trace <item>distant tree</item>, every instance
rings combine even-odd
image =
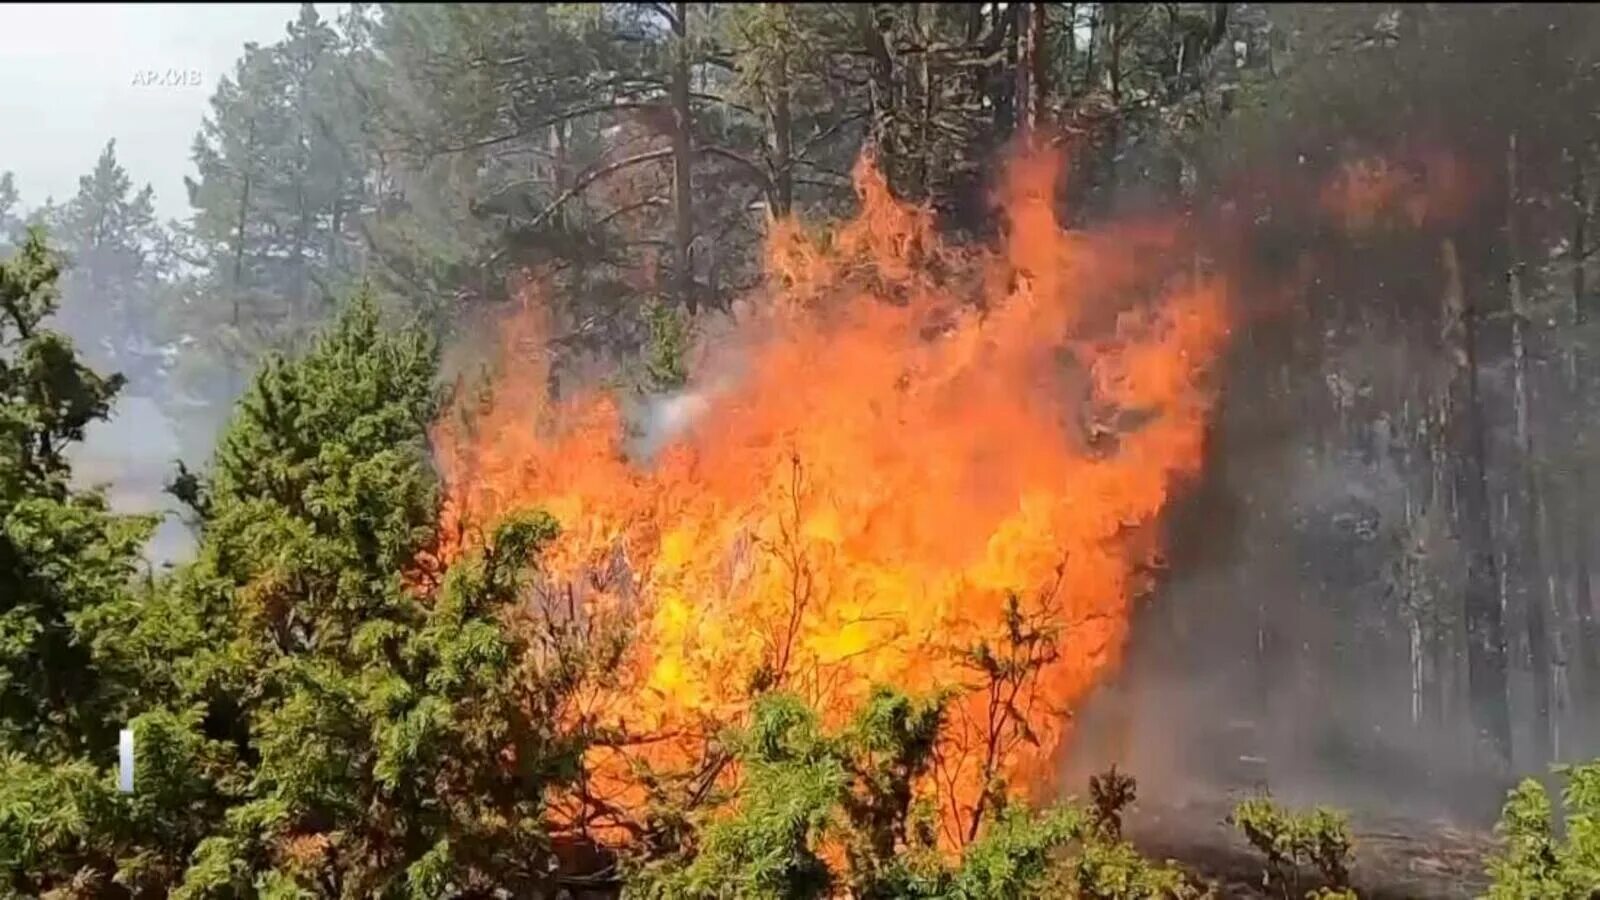
[[[209,409],[224,408],[241,392],[256,363],[270,353],[301,345],[331,316],[335,298],[353,286],[360,259],[357,224],[368,205],[370,171],[361,140],[361,119],[354,112],[347,66],[353,44],[306,3],[281,40],[268,46],[247,45],[233,72],[220,81],[192,150],[197,175],[186,182],[193,212],[190,240],[201,275],[181,313],[170,323],[175,337],[189,343],[173,394]]]
[[[0,251],[9,254],[21,240],[22,221],[19,215],[21,211],[19,206],[20,196],[15,184],[14,174],[9,171],[0,172]]]
[[[164,237],[154,213],[154,191],[148,184],[135,192],[131,179],[117,159],[114,139],[104,146],[93,172],[80,178],[77,193],[63,205],[52,210],[46,220],[51,239],[64,255],[67,267],[61,280],[60,327],[83,345],[91,366],[123,375],[133,388],[147,394],[156,393],[165,364],[157,332],[162,293],[168,273],[163,271],[160,250]]]

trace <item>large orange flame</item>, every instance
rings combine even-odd
[[[959,691],[934,781],[949,840],[965,840],[986,785],[1039,786],[1074,706],[1121,653],[1130,607],[1161,547],[1154,526],[1178,483],[1199,469],[1212,397],[1205,378],[1228,333],[1223,290],[1200,269],[1175,227],[1147,224],[1091,233],[1063,230],[1052,207],[1060,158],[1039,152],[1011,165],[1000,194],[1008,227],[998,250],[952,246],[937,235],[927,211],[895,201],[870,159],[858,166],[859,216],[819,237],[791,221],[775,222],[768,245],[769,285],[721,334],[688,393],[663,409],[687,423],[647,459],[630,457],[621,400],[601,390],[550,403],[535,301],[505,325],[503,361],[489,400],[466,427],[448,417],[435,435],[448,492],[444,532],[462,536],[516,508],[539,506],[558,518],[565,531],[544,561],[547,582],[587,608],[633,616],[633,636],[617,685],[586,712],[641,739],[590,753],[588,764],[614,805],[642,803],[632,765],[702,766],[716,727],[741,720],[757,683],[800,692],[837,721],[880,683],[914,692]],[[1025,622],[1053,633],[1056,653],[1036,652],[1037,675],[996,684],[967,651],[984,641],[1002,655],[1008,596]],[[474,539],[456,536],[441,553],[452,558]]]

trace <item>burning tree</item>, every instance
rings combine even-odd
[[[752,701],[778,690],[818,708],[823,727],[843,727],[881,685],[945,699],[948,718],[922,780],[935,787],[945,847],[973,843],[1007,795],[1038,787],[1073,706],[1120,654],[1130,605],[1160,548],[1153,529],[1175,487],[1198,468],[1211,398],[1205,375],[1228,335],[1223,287],[1199,275],[1177,229],[1155,221],[1089,233],[1064,230],[1053,208],[1060,158],[1047,152],[1015,161],[997,198],[1009,229],[996,249],[952,245],[937,234],[929,210],[896,201],[869,157],[856,169],[860,214],[829,233],[810,234],[795,220],[775,222],[767,251],[768,287],[723,324],[719,341],[698,349],[686,392],[667,398],[689,412],[647,422],[651,454],[629,447],[625,398],[584,386],[551,400],[548,357],[536,351],[543,310],[535,292],[504,328],[501,360],[487,395],[434,430],[447,495],[440,558],[447,561],[475,546],[474,530],[519,507],[547,509],[565,529],[547,553],[539,596],[567,597],[578,617],[626,619],[631,639],[623,666],[581,715],[607,735],[585,755],[585,793],[569,809],[574,825],[649,834],[650,809],[698,807],[740,777],[737,750],[720,738],[726,726],[750,722]]]

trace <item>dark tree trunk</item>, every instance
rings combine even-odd
[[[236,329],[240,323],[240,293],[243,282],[243,262],[246,244],[246,233],[253,175],[250,158],[254,153],[255,122],[252,117],[248,128],[246,144],[246,157],[242,174],[240,198],[234,238],[232,280],[232,303],[230,323]]]
[[[1479,751],[1484,760],[1502,771],[1509,770],[1510,758],[1506,648],[1485,469],[1485,439],[1480,404],[1476,358],[1476,313],[1463,288],[1460,266],[1454,239],[1446,238],[1441,249],[1445,274],[1443,343],[1453,363],[1447,401],[1454,488],[1456,525],[1467,562],[1463,606],[1466,631],[1469,709]]]
[[[1570,556],[1572,605],[1577,623],[1577,662],[1580,668],[1577,687],[1581,701],[1576,707],[1584,721],[1589,721],[1589,712],[1600,700],[1600,625],[1596,622],[1590,573],[1592,530],[1588,505],[1586,461],[1588,428],[1586,410],[1587,362],[1580,336],[1587,319],[1586,255],[1588,248],[1587,224],[1591,213],[1586,182],[1584,147],[1572,150],[1572,213],[1571,333],[1568,344],[1567,375],[1571,418],[1569,425],[1575,460],[1571,470],[1570,511],[1567,533],[1571,548]],[[1587,737],[1592,736],[1595,726],[1590,725]]]
[[[789,78],[789,49],[786,41],[780,41],[772,91],[771,110],[771,125],[774,174],[772,195],[769,201],[772,213],[777,216],[788,216],[792,210],[793,200],[792,146],[793,132],[791,108],[791,90]]]
[[[919,200],[931,196],[934,164],[932,156],[935,107],[933,76],[930,60],[931,54],[925,51],[919,54],[916,79],[921,109],[917,119],[917,142],[915,176],[909,195]],[[925,48],[932,42],[931,4],[912,4],[912,30],[919,45]]]
[[[1021,4],[1017,13],[1018,49],[1015,102],[1017,111],[1017,132],[1025,138],[1030,138],[1040,125],[1044,114],[1048,68],[1046,6],[1041,3]]]
[[[996,75],[988,79],[988,83],[993,111],[993,119],[997,135],[1011,133],[1018,125],[1017,105],[1018,97],[1015,84],[1005,77],[1005,73],[1016,71],[1020,53],[1021,31],[1022,26],[1017,4],[1007,4],[1002,8],[998,3],[991,6],[993,26],[998,40],[996,50],[1004,49],[1005,57],[1004,64]]]
[[[1123,91],[1122,52],[1125,41],[1124,28],[1124,8],[1119,4],[1112,3],[1105,6],[1104,32],[1107,45],[1105,53],[1110,105],[1110,113],[1104,139],[1102,199],[1100,206],[1103,213],[1108,214],[1114,210],[1118,176],[1118,162],[1122,137]]]
[[[673,126],[672,136],[673,180],[673,197],[675,219],[674,238],[674,275],[676,299],[693,315],[697,310],[697,299],[694,293],[692,246],[694,237],[692,167],[693,142],[692,137],[692,113],[690,97],[690,57],[687,2],[679,2],[674,5],[673,29],[674,39],[670,86]]]
[[[1552,757],[1551,681],[1552,671],[1547,612],[1548,581],[1543,564],[1543,534],[1539,476],[1530,425],[1530,391],[1528,381],[1527,345],[1529,320],[1524,292],[1518,211],[1520,204],[1517,135],[1508,135],[1506,162],[1506,222],[1508,302],[1511,314],[1511,338],[1515,434],[1518,445],[1522,494],[1517,503],[1517,539],[1512,545],[1518,561],[1515,596],[1522,602],[1529,652],[1534,702],[1533,763],[1541,769]]]
[[[894,61],[889,48],[891,36],[885,33],[885,26],[880,22],[875,4],[863,4],[858,9],[862,38],[872,60],[872,72],[869,87],[869,100],[871,115],[870,139],[882,165],[887,169],[898,151],[894,133],[896,112]]]

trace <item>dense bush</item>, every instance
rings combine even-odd
[[[1304,814],[1286,810],[1264,797],[1243,801],[1235,809],[1230,819],[1251,844],[1267,858],[1262,887],[1279,892],[1285,899],[1298,896],[1307,888],[1312,872],[1322,883],[1303,895],[1314,900],[1354,899],[1349,882],[1349,860],[1353,846],[1347,821],[1341,814],[1320,807]]]
[[[790,695],[772,694],[758,700],[750,728],[732,737],[745,780],[727,808],[708,815],[696,843],[678,856],[646,865],[637,879],[642,895],[663,898],[949,898],[953,900],[1029,897],[1141,898],[1185,895],[1189,891],[1178,872],[1146,862],[1094,811],[1069,805],[1037,812],[1017,803],[998,808],[982,836],[954,859],[941,854],[936,846],[937,812],[919,782],[930,766],[944,718],[943,698],[915,700],[881,688],[848,726],[835,734],[823,730],[817,713]]]
[[[1600,762],[1564,769],[1566,784],[1562,794],[1566,840],[1557,839],[1550,800],[1543,786],[1533,779],[1524,780],[1508,797],[1498,829],[1505,843],[1501,852],[1490,859],[1488,869],[1493,881],[1489,894],[1490,900],[1586,900],[1600,895]]]

